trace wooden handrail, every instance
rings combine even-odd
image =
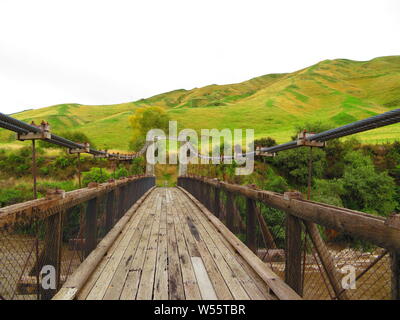
[[[269,206],[283,211],[305,220],[342,232],[367,240],[378,246],[391,250],[400,251],[400,230],[385,223],[385,218],[357,211],[307,200],[285,197],[285,194],[281,194],[269,191],[259,190],[245,186],[232,184],[214,179],[207,178],[190,175],[185,175],[177,179],[190,179],[203,182],[232,193],[236,193],[251,199],[262,202]]]

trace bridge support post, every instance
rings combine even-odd
[[[400,300],[400,252],[393,251],[390,255],[391,257],[391,272],[392,276],[391,281],[391,294],[392,300]]]
[[[37,261],[36,266],[40,272],[43,267],[48,265],[54,267],[56,278],[56,289],[45,289],[41,286],[39,286],[40,290],[40,294],[41,300],[50,300],[59,288],[60,284],[61,262],[61,252],[62,230],[62,212],[60,212],[47,218],[45,224],[45,233],[44,246],[43,253],[38,256],[38,259],[42,259],[42,261]]]
[[[302,283],[302,243],[301,239],[302,227],[300,219],[290,214],[286,214],[285,235],[285,249],[285,282],[295,291],[301,296],[303,292]]]
[[[97,244],[97,216],[98,200],[99,199],[96,198],[89,200],[86,210],[85,221],[85,257],[87,257],[96,246]]]
[[[110,231],[113,226],[115,217],[115,190],[111,191],[107,194],[106,207],[106,222],[105,224],[106,232]]]
[[[119,188],[118,211],[118,220],[122,217],[125,209],[124,203],[125,205],[125,187],[123,186]]]
[[[214,187],[214,203],[213,207],[214,215],[219,218],[220,218],[220,189],[216,187]]]
[[[234,202],[232,193],[228,192],[226,192],[226,197],[227,195],[225,206],[226,214],[225,212],[226,218],[226,224],[228,228],[231,232],[233,232],[234,226]]]
[[[256,212],[255,214],[256,206],[255,201],[249,198],[247,198],[246,213],[247,211],[246,227],[246,244],[255,254],[257,251],[256,230]]]

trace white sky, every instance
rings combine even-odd
[[[109,1],[93,0],[0,0],[0,112],[9,113],[61,103],[108,104],[133,101],[167,91],[183,88],[189,89],[215,83],[219,84],[239,82],[267,73],[295,71],[325,59],[343,58],[366,60],[379,56],[400,54],[400,1],[368,0],[301,1],[205,0],[155,0],[129,1],[115,0]]]

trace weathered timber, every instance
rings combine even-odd
[[[119,187],[130,183],[135,180],[148,179],[154,179],[154,177],[137,176],[132,178],[126,178],[108,183],[100,184],[95,188],[84,188],[68,192],[66,192],[63,198],[51,199],[42,198],[8,206],[0,209],[0,229],[10,229],[20,224],[25,224],[39,219],[43,219],[56,214],[59,212],[70,208],[94,198],[102,196]]]
[[[109,249],[136,211],[140,204],[144,201],[154,188],[154,186],[144,194],[128,211],[115,225],[83,262],[68,280],[64,284],[57,294],[53,298],[53,300],[73,300],[79,291],[84,285],[91,275],[93,271],[97,266],[100,261],[105,255]]]
[[[245,260],[250,266],[269,287],[274,294],[281,300],[299,300],[302,298],[272,271],[245,245],[217,218],[213,215],[198,201],[189,193],[184,189],[180,187],[180,188],[196,205],[207,218],[220,232],[224,237]]]
[[[240,194],[251,199],[260,201],[271,207],[287,212],[304,220],[313,222],[322,226],[362,238],[379,246],[392,250],[400,251],[400,233],[398,229],[389,226],[385,224],[385,218],[347,209],[307,200],[293,199],[285,200],[283,195],[278,193],[261,190],[255,190],[247,187],[195,176],[185,176],[178,179],[190,179],[205,182],[233,193]]]
[[[342,290],[341,282],[342,276],[336,267],[333,259],[323,240],[317,227],[314,223],[308,221],[304,221],[307,231],[316,250],[332,287],[337,299],[343,300],[348,299],[346,292]]]
[[[227,226],[230,231],[233,231],[234,223],[233,225],[234,219],[234,208],[233,195],[229,192],[227,192],[226,197],[227,195],[226,202],[226,206],[225,204],[226,212],[225,211],[226,218],[226,222]]]
[[[85,258],[90,254],[92,250],[94,250],[97,244],[97,220],[98,206],[99,208],[98,202],[98,198],[89,200],[86,210],[85,219]]]
[[[302,229],[301,220],[298,218],[287,213],[286,217],[286,221],[285,239],[286,243],[285,258],[285,282],[295,291],[301,296],[303,291],[302,274],[302,243],[301,239]]]

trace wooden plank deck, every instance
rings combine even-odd
[[[77,294],[77,299],[148,299],[168,299],[172,300],[215,299],[221,300],[234,299],[247,299],[268,300],[273,299],[266,284],[209,220],[194,202],[178,188],[155,188],[138,209],[97,266],[84,286]]]

